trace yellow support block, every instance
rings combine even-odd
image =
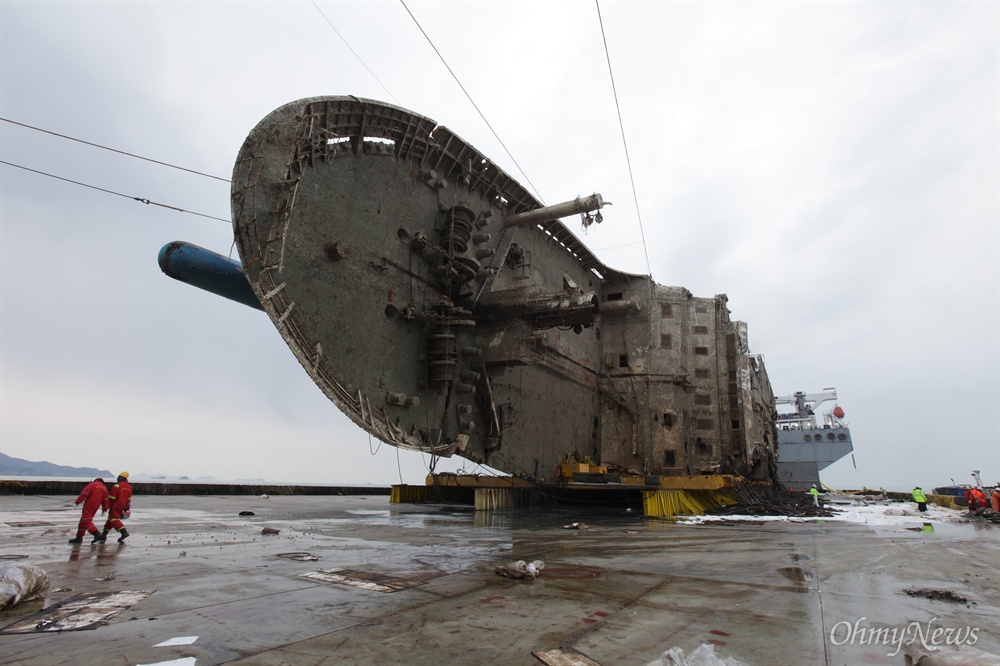
[[[561,476],[567,479],[572,478],[573,474],[578,471],[578,463],[561,463],[560,468]]]
[[[708,511],[737,502],[731,492],[724,490],[658,490],[643,492],[644,515],[654,517],[666,517],[704,515]]]
[[[660,486],[666,490],[717,490],[735,486],[741,481],[741,477],[722,475],[695,475],[691,476],[659,476]]]
[[[571,480],[574,474],[607,474],[608,467],[589,463],[574,463],[562,463],[560,466],[560,475],[567,480]]]
[[[428,497],[428,488],[425,486],[417,486],[405,485],[393,485],[391,488],[390,503],[394,504],[401,503],[415,503],[426,502]]]
[[[440,475],[427,475],[425,482],[427,486],[474,488],[534,488],[536,484],[519,478],[510,476],[501,477],[488,475],[461,475],[444,474]]]

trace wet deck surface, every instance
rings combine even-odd
[[[102,592],[155,591],[94,630],[0,635],[2,664],[153,664],[194,657],[196,664],[538,664],[531,651],[561,649],[578,652],[603,665],[647,664],[675,645],[688,652],[706,642],[748,664],[904,664],[895,646],[848,639],[846,627],[904,627],[914,622],[958,629],[977,628],[975,648],[1000,655],[1000,530],[990,525],[937,525],[933,533],[827,522],[683,525],[623,515],[621,511],[583,513],[566,508],[502,514],[478,514],[467,508],[389,504],[387,497],[136,497],[126,543],[68,545],[80,514],[70,497],[0,497],[0,561],[29,563],[47,571],[53,589],[45,599],[0,612],[0,628],[80,595]],[[348,575],[385,582],[392,592],[300,577],[322,569],[349,569]],[[499,577],[494,567],[518,560],[544,560],[545,568],[534,583]],[[905,588],[947,589],[969,600],[964,604],[908,596]],[[190,645],[153,647],[174,637],[195,637]],[[579,520],[593,529],[568,531],[561,526]],[[309,553],[317,560],[293,560],[288,553]],[[281,530],[278,535],[261,535],[264,526]]]

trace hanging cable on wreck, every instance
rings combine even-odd
[[[85,140],[62,134],[9,119],[0,117],[0,121],[16,125],[39,132],[98,148],[119,154],[164,166],[228,183],[231,183],[230,179],[217,176],[146,157]]]
[[[646,261],[648,274],[652,277],[652,272],[644,232],[633,171],[625,133],[624,125],[613,72],[603,20],[600,9],[599,0],[595,1],[606,56],[611,84],[626,158],[641,237]]]
[[[544,201],[538,191],[497,133],[473,99],[426,32],[422,27],[417,19],[406,4],[404,0],[400,0],[400,2],[418,28],[467,98],[485,123],[525,180],[534,192],[539,201],[544,204]]]
[[[168,204],[158,202],[142,197],[130,195],[78,181],[74,180],[6,161],[0,159],[0,164],[18,168],[33,173],[95,190],[125,198],[131,199],[140,203],[160,207],[178,212],[197,216],[220,221],[227,223],[232,223],[228,219],[188,210]]]
[[[310,0],[315,8],[329,26],[351,52],[358,61],[392,99],[396,104],[400,103],[387,87],[382,82],[339,31],[314,0]]]

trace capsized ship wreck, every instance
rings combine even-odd
[[[317,97],[292,102],[272,112],[253,129],[239,152],[232,178],[232,215],[241,265],[188,244],[172,243],[161,250],[160,263],[166,273],[264,310],[314,383],[357,425],[387,444],[446,457],[456,455],[545,487],[570,482],[633,484],[648,488],[719,488],[736,479],[769,480],[776,460],[775,401],[761,357],[750,354],[746,323],[731,320],[726,296],[696,297],[684,288],[658,285],[649,277],[606,267],[559,219],[567,217],[598,223],[604,201],[599,193],[546,207],[489,159],[450,130],[425,117],[393,105],[352,97]]]

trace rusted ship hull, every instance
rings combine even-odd
[[[605,266],[558,219],[550,218],[540,202],[473,147],[433,120],[388,104],[349,96],[299,100],[277,109],[254,128],[241,149],[233,174],[232,205],[236,242],[246,275],[259,301],[301,364],[324,393],[359,426],[389,444],[445,456],[457,455],[539,483],[557,482],[566,459],[644,475],[736,474],[759,479],[769,478],[775,457],[774,399],[761,358],[749,354],[746,324],[730,320],[726,297],[696,298],[684,288],[658,285],[647,276],[623,273]],[[591,214],[603,203],[597,194],[550,209]]]

